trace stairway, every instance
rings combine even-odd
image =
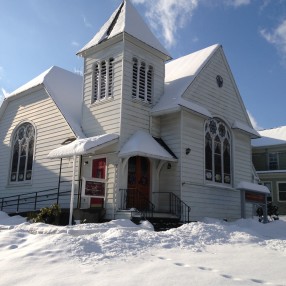
[[[155,231],[165,231],[170,229],[177,228],[183,225],[182,221],[181,223],[179,219],[180,218],[176,218],[158,217],[154,217],[147,220],[153,225]]]

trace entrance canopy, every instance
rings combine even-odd
[[[266,186],[253,183],[242,181],[238,184],[237,189],[240,190],[248,191],[252,192],[264,194],[270,194],[270,192]]]
[[[115,134],[104,134],[102,135],[86,138],[77,139],[71,143],[68,144],[57,148],[53,150],[48,154],[48,158],[52,159],[57,158],[65,158],[92,153],[100,149],[108,146],[118,141],[119,135]]]
[[[177,161],[177,159],[169,152],[154,139],[149,133],[140,130],[131,136],[131,137],[125,144],[122,148],[119,154],[119,157],[123,158],[136,156],[140,156],[152,158],[161,160],[170,161]]]

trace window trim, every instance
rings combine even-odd
[[[97,103],[112,99],[114,98],[113,90],[114,88],[114,65],[115,61],[114,57],[110,57],[110,58],[99,61],[96,61],[92,66],[92,73],[91,71],[92,77],[92,89],[91,104]],[[102,69],[104,65],[105,69],[104,67],[104,73],[102,73]],[[102,81],[104,78],[105,82],[102,86]],[[96,66],[97,68],[97,73],[96,70]]]
[[[132,59],[132,89],[131,96],[133,100],[134,100],[150,105],[153,103],[154,97],[154,67],[146,61],[135,56],[133,56]],[[142,70],[144,66],[144,74],[143,76]],[[135,63],[136,65],[136,72],[135,69]]]
[[[8,176],[8,182],[7,186],[12,186],[19,185],[23,186],[24,185],[32,185],[33,181],[34,167],[35,158],[36,146],[37,130],[34,123],[28,120],[24,120],[26,121],[22,121],[15,126],[13,131],[10,137],[10,162]],[[23,124],[29,124],[33,127],[34,135],[33,153],[32,164],[32,172],[31,179],[29,180],[17,181],[19,180],[13,181],[11,181],[12,167],[14,151],[14,138],[16,133]],[[18,171],[19,167],[17,164],[17,175],[16,175],[18,178]],[[27,162],[27,158],[25,164],[25,170],[26,168]],[[19,160],[18,163],[19,165]]]
[[[233,169],[232,138],[231,129],[227,123],[223,120],[217,117],[211,118],[205,121],[204,126],[204,180],[205,184],[211,185],[213,184],[217,186],[224,186],[233,187]],[[211,156],[211,169],[206,169],[207,164],[206,149],[207,145],[206,139],[208,135],[208,141],[211,143],[209,156]],[[229,174],[224,172],[226,171],[225,163],[225,159],[224,148],[227,142],[229,149]],[[216,153],[220,158],[220,162],[219,166],[221,171],[220,178],[216,179],[217,175],[215,174],[216,166],[215,162],[216,158]],[[215,140],[220,139],[220,152],[218,155],[215,151]],[[224,132],[225,132],[223,136],[220,134],[219,125],[222,124],[225,128]],[[217,125],[212,127],[216,130],[212,131],[208,125],[212,122],[210,121],[215,121]],[[207,171],[211,171],[210,179],[207,179]],[[227,175],[229,175],[229,183],[226,182]]]
[[[280,193],[279,184],[286,184],[286,181],[278,181],[276,182],[277,192],[277,201],[281,203],[286,203],[286,199],[284,200],[280,200],[279,195]],[[285,192],[286,194],[286,191],[282,191]]]
[[[279,170],[279,156],[278,152],[269,152],[267,157],[268,169],[269,170]],[[276,164],[276,168],[271,168],[270,166],[271,162],[272,164],[274,163]],[[270,160],[270,157],[274,158],[273,155],[274,157],[275,155],[275,160]]]

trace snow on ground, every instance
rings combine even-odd
[[[151,225],[146,222],[139,227],[128,220],[118,220],[102,224],[84,224],[72,226],[53,226],[40,223],[30,224],[20,217],[10,217],[0,211],[0,267],[1,271],[0,286],[30,285],[110,285],[114,283],[119,286],[138,285],[273,285],[286,285],[285,267],[286,263],[286,218],[266,224],[259,223],[256,219],[239,220],[234,222],[226,222],[213,219],[206,219],[201,222],[186,224],[179,228],[163,232],[154,232]]]

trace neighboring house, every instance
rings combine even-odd
[[[57,186],[60,173],[66,180],[71,181],[73,158],[77,159],[75,173],[78,179],[82,179],[81,208],[104,205],[107,219],[120,218],[129,208],[150,209],[155,206],[155,211],[168,211],[170,204],[175,204],[178,211],[187,205],[191,207],[191,220],[197,220],[206,216],[224,219],[233,219],[242,217],[241,190],[265,191],[265,187],[254,184],[251,155],[251,139],[259,136],[252,126],[221,45],[214,45],[172,61],[168,52],[155,37],[129,1],[124,1],[90,42],[85,45],[77,54],[84,58],[83,97],[79,75],[73,75],[74,80],[68,80],[66,75],[70,73],[54,67],[37,79],[11,94],[4,102],[0,112],[1,150],[1,166],[0,197]],[[28,134],[24,142],[32,142],[31,147],[23,148],[31,153],[22,158],[16,151],[21,127]],[[78,137],[72,143],[60,146],[69,137]],[[246,207],[246,215],[251,215],[252,207]]]
[[[268,187],[271,193],[272,201],[274,205],[278,206],[280,214],[286,214],[286,125],[281,127],[259,131],[261,138],[256,140],[253,140],[252,145],[252,153],[253,163],[260,180],[261,180],[261,183]]]

